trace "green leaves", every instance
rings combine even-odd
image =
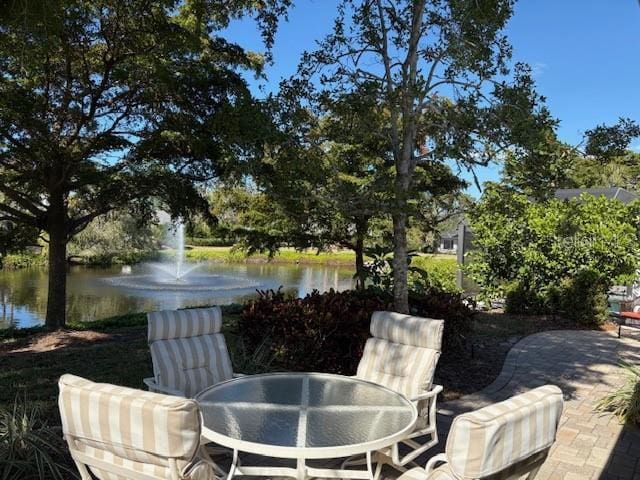
[[[586,195],[567,201],[553,200],[534,202],[526,196],[504,187],[493,185],[488,188],[471,216],[475,250],[468,271],[487,295],[504,295],[506,289],[519,289],[537,296],[554,289],[564,289],[563,282],[576,279],[585,271],[598,272],[599,277],[597,289],[605,293],[610,286],[633,279],[640,260],[638,204],[626,205],[616,200]]]
[[[622,366],[627,374],[627,382],[624,386],[600,399],[596,407],[597,411],[611,412],[619,418],[619,423],[640,426],[640,368],[631,364],[623,362]]]
[[[0,409],[0,476],[0,480],[10,480],[18,478],[26,480],[62,480],[72,478],[77,478],[75,468],[72,467],[60,429],[48,425],[37,408],[28,404],[26,400],[18,397],[14,403],[13,409]]]

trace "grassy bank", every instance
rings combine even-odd
[[[206,260],[233,263],[241,262],[243,263],[260,262],[338,265],[351,266],[355,265],[355,253],[346,250],[327,252],[304,251],[300,252],[294,249],[282,249],[272,257],[258,253],[249,256],[241,250],[227,247],[189,246],[186,255],[187,259],[202,261]],[[454,255],[436,254],[427,254],[414,258],[413,264],[425,268],[436,267],[455,271],[456,265],[456,259]],[[171,255],[171,252],[165,252],[164,255]]]
[[[9,270],[33,267],[43,267],[47,265],[47,256],[42,254],[38,254],[27,252],[23,252],[19,253],[15,253],[9,254],[0,258],[0,269],[5,269]]]
[[[355,264],[355,255],[349,251],[323,252],[318,254],[314,251],[308,251],[300,252],[293,249],[283,249],[270,258],[267,254],[256,253],[251,256],[240,250],[229,247],[189,246],[186,252],[186,258],[195,261],[211,261],[229,263],[263,263],[270,262],[275,263],[298,264],[334,265],[345,266],[351,266]],[[165,255],[171,255],[170,251],[165,253]]]

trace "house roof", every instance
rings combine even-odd
[[[458,234],[457,230],[451,230],[453,231],[448,231],[440,233],[439,237],[442,239],[456,239],[458,235]]]
[[[596,197],[604,196],[605,198],[618,200],[626,204],[638,199],[638,195],[635,193],[620,187],[613,187],[609,188],[587,188],[565,189],[559,189],[554,192],[555,198],[562,200],[567,200],[579,197],[581,194],[586,193]]]

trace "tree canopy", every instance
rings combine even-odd
[[[535,121],[538,98],[533,91],[530,72],[523,65],[517,68],[514,82],[506,80],[511,49],[502,31],[513,11],[512,0],[493,0],[470,2],[455,0],[439,1],[415,0],[342,0],[333,31],[321,42],[317,51],[306,53],[300,68],[300,79],[309,83],[320,82],[324,95],[339,97],[349,92],[366,90],[373,99],[385,108],[390,122],[386,133],[392,161],[392,211],[394,239],[394,304],[398,311],[408,312],[407,259],[407,230],[411,216],[408,206],[416,185],[416,171],[422,166],[428,170],[449,161],[466,169],[498,159],[501,149],[519,139]]]
[[[0,20],[0,193],[0,219],[46,231],[49,242],[49,295],[46,325],[53,327],[65,324],[66,243],[95,218],[119,207],[148,208],[151,199],[162,203],[176,215],[186,216],[195,209],[206,211],[206,204],[195,184],[229,173],[235,165],[261,153],[263,111],[251,96],[240,70],[261,71],[265,58],[227,41],[220,33],[232,19],[251,14],[256,16],[268,46],[279,16],[290,2],[286,0],[235,0],[226,2],[200,0],[124,1],[120,0],[14,1],[6,2]]]
[[[507,307],[518,313],[554,313],[561,311],[571,317],[581,314],[573,303],[569,309],[564,303],[580,298],[570,286],[579,280],[585,289],[596,289],[598,296],[606,295],[609,288],[617,282],[625,282],[634,278],[640,257],[640,222],[638,201],[625,206],[621,201],[587,195],[567,201],[554,199],[534,202],[528,196],[501,185],[491,185],[485,192],[470,217],[474,235],[474,251],[468,268],[474,280],[480,285],[487,296],[507,296]]]

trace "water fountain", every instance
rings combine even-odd
[[[167,231],[167,244],[172,247],[175,253],[173,261],[148,264],[157,271],[159,275],[158,282],[164,280],[175,283],[186,282],[189,274],[199,268],[202,264],[198,263],[190,266],[186,266],[185,257],[185,239],[184,224],[181,220],[177,220]]]
[[[203,267],[205,263],[191,263],[186,260],[185,233],[185,228],[182,221],[178,220],[167,226],[165,244],[172,249],[173,253],[172,257],[165,261],[147,263],[134,267],[139,273],[132,273],[132,269],[123,270],[121,275],[105,278],[107,282],[114,286],[127,289],[163,291],[198,292],[225,292],[230,290],[251,292],[262,285],[249,279],[220,274],[195,272]]]

